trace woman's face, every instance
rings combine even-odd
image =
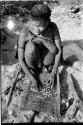
[[[31,20],[31,23],[30,23],[34,33],[39,34],[43,32],[47,26],[48,25],[48,21],[46,21],[43,19],[40,19],[36,20]]]

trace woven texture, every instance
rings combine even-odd
[[[41,91],[35,91],[31,89],[28,91],[26,95],[24,95],[22,100],[21,107],[22,110],[31,110],[41,112],[46,112],[52,114],[57,114],[57,102],[56,104],[57,97],[57,93],[56,86],[54,90],[52,87],[52,84],[49,84],[48,80],[49,76],[49,73],[48,72],[41,74],[41,75],[40,77],[43,82],[42,81],[43,87]]]

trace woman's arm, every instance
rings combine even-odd
[[[56,54],[55,56],[55,60],[52,72],[54,74],[56,74],[58,68],[59,62],[60,64],[61,52],[62,52],[61,49],[61,41],[59,32],[57,27],[55,23],[54,36],[54,38],[56,46],[58,50],[57,56]]]
[[[28,68],[28,67],[25,62],[24,58],[24,54],[25,50],[24,51],[26,39],[26,33],[24,29],[20,35],[18,45],[18,59],[22,69],[26,75],[28,75],[31,80],[33,77],[31,73]]]
[[[58,48],[58,52],[56,56],[55,54],[55,60],[52,72],[54,74],[56,74],[60,60],[61,56],[61,44],[60,39],[56,39],[58,40],[55,40],[57,48]]]
[[[57,47],[58,51],[57,55],[55,52],[55,59],[53,68],[52,73],[54,75],[55,75],[58,68],[59,62],[60,62],[61,54],[62,50],[61,52],[61,41],[59,31],[55,23],[52,23],[52,29],[54,32],[54,43],[51,43],[43,40],[42,42],[48,49],[48,51],[49,49],[51,53],[53,51],[53,47],[55,50],[55,45]]]
[[[54,52],[56,46],[55,43],[51,43],[45,40],[44,42],[44,39],[42,43],[51,53]]]

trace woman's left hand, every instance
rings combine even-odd
[[[56,74],[50,73],[50,75],[48,79],[50,79],[47,81],[51,84],[54,83],[55,75]]]

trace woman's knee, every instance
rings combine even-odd
[[[35,44],[34,43],[30,43],[30,42],[26,44],[25,50],[27,53],[31,53],[30,54],[35,52],[36,48]]]
[[[58,53],[58,48],[57,50],[56,46],[52,46],[51,50],[50,48],[50,53],[54,54],[57,53]]]

